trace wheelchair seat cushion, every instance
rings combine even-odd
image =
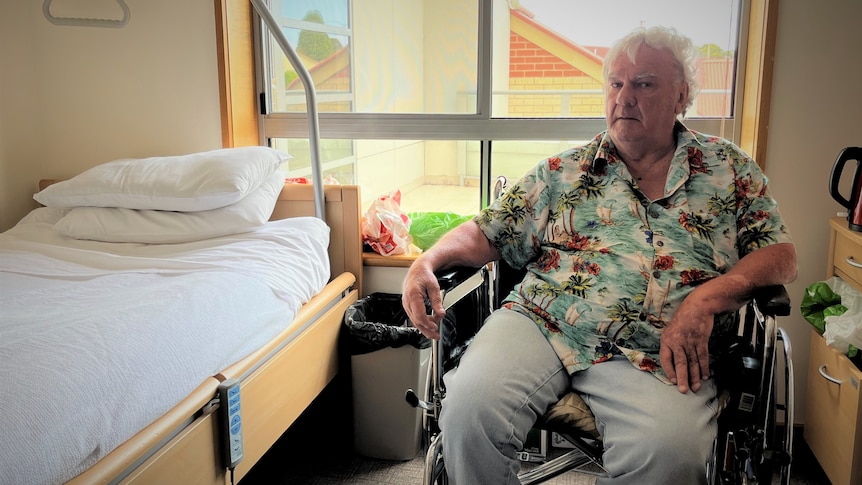
[[[550,408],[539,420],[538,425],[545,429],[571,435],[580,435],[597,439],[601,438],[597,430],[594,416],[589,408],[580,395],[574,392],[569,392]]]

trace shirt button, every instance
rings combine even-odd
[[[658,211],[651,211],[650,214],[651,217],[654,218],[658,218],[660,214],[659,213]]]
[[[645,312],[641,312],[639,315],[639,320],[642,321],[646,321],[647,317],[646,313]]]
[[[665,246],[664,245],[663,241],[657,241],[656,244],[657,246],[661,247]]]
[[[661,276],[661,272],[657,270],[652,273],[652,274],[655,279],[659,279]]]

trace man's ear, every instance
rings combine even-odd
[[[678,99],[676,103],[676,107],[675,111],[677,115],[681,114],[685,111],[685,107],[688,97],[689,89],[689,85],[687,82],[683,82],[679,91]]]

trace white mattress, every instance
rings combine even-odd
[[[0,484],[51,484],[70,480],[174,406],[202,382],[266,343],[289,323],[300,306],[324,287],[330,273],[327,255],[329,228],[316,218],[297,218],[271,222],[254,232],[184,244],[164,245],[118,244],[74,240],[54,233],[50,227],[63,212],[41,207],[0,237],[0,435],[6,443],[0,457]]]

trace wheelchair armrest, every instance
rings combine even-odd
[[[790,303],[790,299],[785,287],[782,285],[775,285],[766,287],[760,288],[754,294],[753,299],[761,312],[768,315],[779,316],[789,316],[791,311]]]
[[[441,271],[436,274],[440,288],[443,291],[449,290],[465,282],[477,272],[479,268],[464,266],[456,266]]]

